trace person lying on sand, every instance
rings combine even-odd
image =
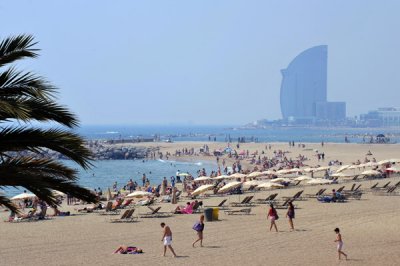
[[[125,246],[123,245],[119,247],[115,250],[113,254],[136,254],[143,253],[142,249],[136,247],[130,246]]]

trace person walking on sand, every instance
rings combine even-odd
[[[288,206],[287,212],[286,216],[288,219],[291,230],[292,231],[294,231],[293,219],[295,218],[295,212],[294,207],[291,201],[290,203],[289,201]]]
[[[197,233],[198,238],[197,240],[193,242],[192,246],[195,247],[195,243],[199,242],[200,240],[200,246],[203,247],[203,243],[202,245],[203,240],[204,222],[205,215],[201,215],[200,218],[200,220],[194,224],[193,228]]]
[[[170,249],[173,254],[174,257],[177,257],[176,253],[175,253],[173,248],[172,247],[172,232],[169,226],[168,226],[163,222],[160,224],[163,229],[163,235],[161,241],[162,241],[164,245],[164,250],[163,255],[165,258],[167,247]]]
[[[344,255],[347,261],[347,254],[346,254],[342,251],[343,245],[342,236],[341,236],[339,228],[335,228],[334,232],[336,233],[336,239],[333,241],[337,243],[338,259],[341,260],[341,255]]]
[[[272,229],[272,227],[274,227],[277,233],[278,231],[277,226],[275,222],[279,217],[277,212],[273,205],[274,204],[270,204],[270,208],[268,212],[267,219],[269,219],[271,224],[270,225],[270,232]]]

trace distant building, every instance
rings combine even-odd
[[[378,108],[377,110],[371,111],[370,111],[366,114],[364,114],[360,115],[360,121],[363,125],[371,127],[399,127],[400,125],[400,108],[392,107],[386,107],[384,108]]]
[[[320,120],[328,120],[332,121],[337,120],[342,120],[346,118],[346,106],[345,102],[316,102],[316,118]]]
[[[302,52],[292,61],[286,69],[281,70],[282,76],[282,80],[280,96],[281,111],[284,120],[293,123],[308,124],[312,124],[319,120],[344,120],[346,116],[346,104],[343,102],[327,102],[327,45],[321,45],[313,47]]]

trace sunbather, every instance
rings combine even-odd
[[[87,212],[89,213],[94,211],[95,210],[100,210],[104,208],[104,207],[100,202],[99,204],[93,205],[89,207],[85,207],[80,209],[77,209],[78,212]]]
[[[126,246],[121,246],[113,253],[116,254],[136,254],[143,253],[142,249],[136,248],[138,247]]]
[[[68,212],[63,212],[59,210],[57,206],[53,206],[52,209],[53,207],[54,212],[53,216],[69,216],[70,214],[69,210]]]
[[[191,202],[187,202],[187,203],[186,207],[181,206],[177,206],[177,207],[174,212],[176,214],[189,214],[193,213],[193,207],[195,203],[196,202],[189,203]]]

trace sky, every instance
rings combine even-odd
[[[33,34],[38,43],[37,47],[41,49],[39,59],[22,61],[17,64],[18,68],[35,72],[45,77],[60,88],[59,101],[68,106],[77,114],[83,125],[110,124],[148,125],[152,124],[167,125],[183,124],[198,125],[240,125],[264,118],[271,119],[281,119],[280,99],[281,71],[301,52],[313,46],[324,44],[328,45],[328,101],[345,101],[347,105],[347,115],[351,117],[380,107],[399,106],[400,90],[400,34],[400,1],[394,0],[377,1],[361,0],[284,0],[238,1],[232,0],[176,1],[148,0],[144,1],[124,0],[116,1],[84,0],[55,1],[49,0],[0,1],[0,38],[23,33]]]

